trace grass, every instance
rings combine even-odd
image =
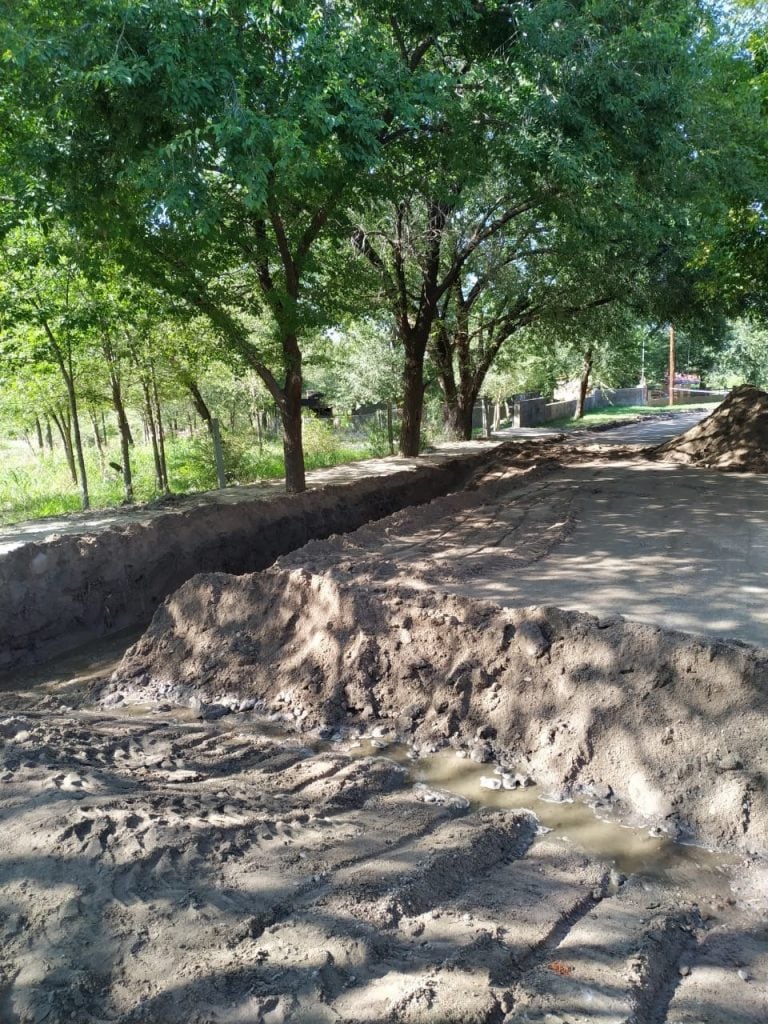
[[[0,440],[0,525],[81,511],[80,490],[72,481],[60,446],[51,454],[32,451],[25,442]],[[200,434],[193,437],[169,438],[166,442],[166,454],[171,487],[174,493],[182,494],[213,489],[216,483],[212,444],[208,436]],[[224,440],[225,467],[229,484],[242,484],[284,477],[282,443],[276,440],[265,441],[260,451],[253,437],[230,437]],[[347,439],[321,421],[306,421],[305,426],[305,462],[308,470],[369,458],[378,453],[377,445],[365,439]],[[101,509],[120,506],[123,502],[122,479],[108,465],[109,461],[121,462],[119,444],[113,438],[102,460],[94,447],[86,448],[86,465],[92,509]],[[137,444],[132,453],[133,484],[137,504],[157,498],[151,447]]]
[[[646,417],[670,412],[670,406],[645,406],[614,406],[586,412],[582,419],[578,419],[571,417],[548,421],[539,426],[563,428],[587,428],[634,419],[640,416]],[[717,402],[706,403],[702,402],[674,405],[674,412],[681,412],[707,408],[713,408],[719,403]]]

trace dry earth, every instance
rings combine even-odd
[[[195,578],[171,596],[107,685],[84,680],[32,686],[20,679],[2,696],[7,715],[0,722],[0,935],[0,1021],[6,1024],[238,1022],[471,1022],[517,1024],[762,1024],[768,1017],[768,900],[765,713],[766,653],[741,643],[714,642],[624,620],[616,612],[599,618],[509,600],[505,609],[475,599],[525,571],[542,574],[580,534],[588,505],[578,485],[552,486],[559,473],[639,472],[634,453],[613,451],[607,463],[599,451],[509,455],[467,490],[285,557],[277,569],[240,578],[211,574]],[[574,793],[612,821],[638,820],[729,850],[711,855],[596,820],[586,805],[541,803],[546,791],[560,799]]]

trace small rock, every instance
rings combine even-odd
[[[739,978],[744,982],[748,982],[750,980],[750,976],[748,972],[744,969],[739,969],[737,973]]]
[[[486,744],[479,744],[472,748],[470,754],[470,758],[477,763],[489,763],[492,759],[492,753],[490,747]]]
[[[214,721],[232,713],[232,709],[226,705],[220,704],[202,704],[199,709],[198,713],[198,717],[205,721]]]
[[[502,787],[502,779],[495,777],[482,776],[480,779],[480,787],[489,790],[500,790]]]
[[[517,627],[515,634],[515,640],[522,651],[527,657],[540,658],[550,649],[551,643],[544,635],[539,625],[531,620],[523,620]]]
[[[682,977],[686,977],[690,975],[691,971],[690,966],[686,965],[681,965],[679,969],[679,975]]]
[[[245,698],[239,702],[238,709],[241,712],[245,712],[252,711],[255,707],[256,702],[254,698]]]
[[[720,758],[718,765],[719,770],[723,772],[739,770],[743,768],[743,763],[741,759],[735,755],[728,755]]]

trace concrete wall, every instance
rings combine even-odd
[[[549,402],[544,398],[535,398],[515,403],[514,426],[531,427],[544,424],[556,420],[572,417],[576,413],[577,400],[554,402]],[[589,411],[613,406],[645,405],[647,392],[644,387],[618,389],[597,389],[587,396],[584,410]]]

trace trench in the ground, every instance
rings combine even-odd
[[[331,750],[357,758],[379,757],[394,761],[408,769],[403,783],[422,789],[425,802],[451,798],[471,812],[485,807],[500,810],[529,809],[537,816],[544,834],[614,868],[617,873],[708,894],[712,901],[729,897],[729,874],[738,862],[736,855],[693,844],[684,844],[611,819],[609,807],[578,800],[555,800],[531,780],[514,788],[504,788],[501,766],[475,763],[463,752],[448,748],[431,753],[415,752],[411,746],[375,735],[375,727],[371,735],[340,730],[331,741],[307,736],[304,744],[315,753]],[[82,725],[95,710],[101,718],[105,712],[92,704],[93,683],[110,674],[138,633],[133,629],[118,636],[93,642],[77,651],[37,667],[25,669],[0,678],[0,693],[14,691],[33,701],[35,695],[56,695],[66,700]],[[297,735],[279,722],[255,713],[231,716],[209,725],[213,730],[230,728],[236,718],[238,730],[295,744]],[[133,703],[124,703],[119,713],[140,719],[157,718],[159,712],[177,722],[197,720],[198,712],[191,707]]]

